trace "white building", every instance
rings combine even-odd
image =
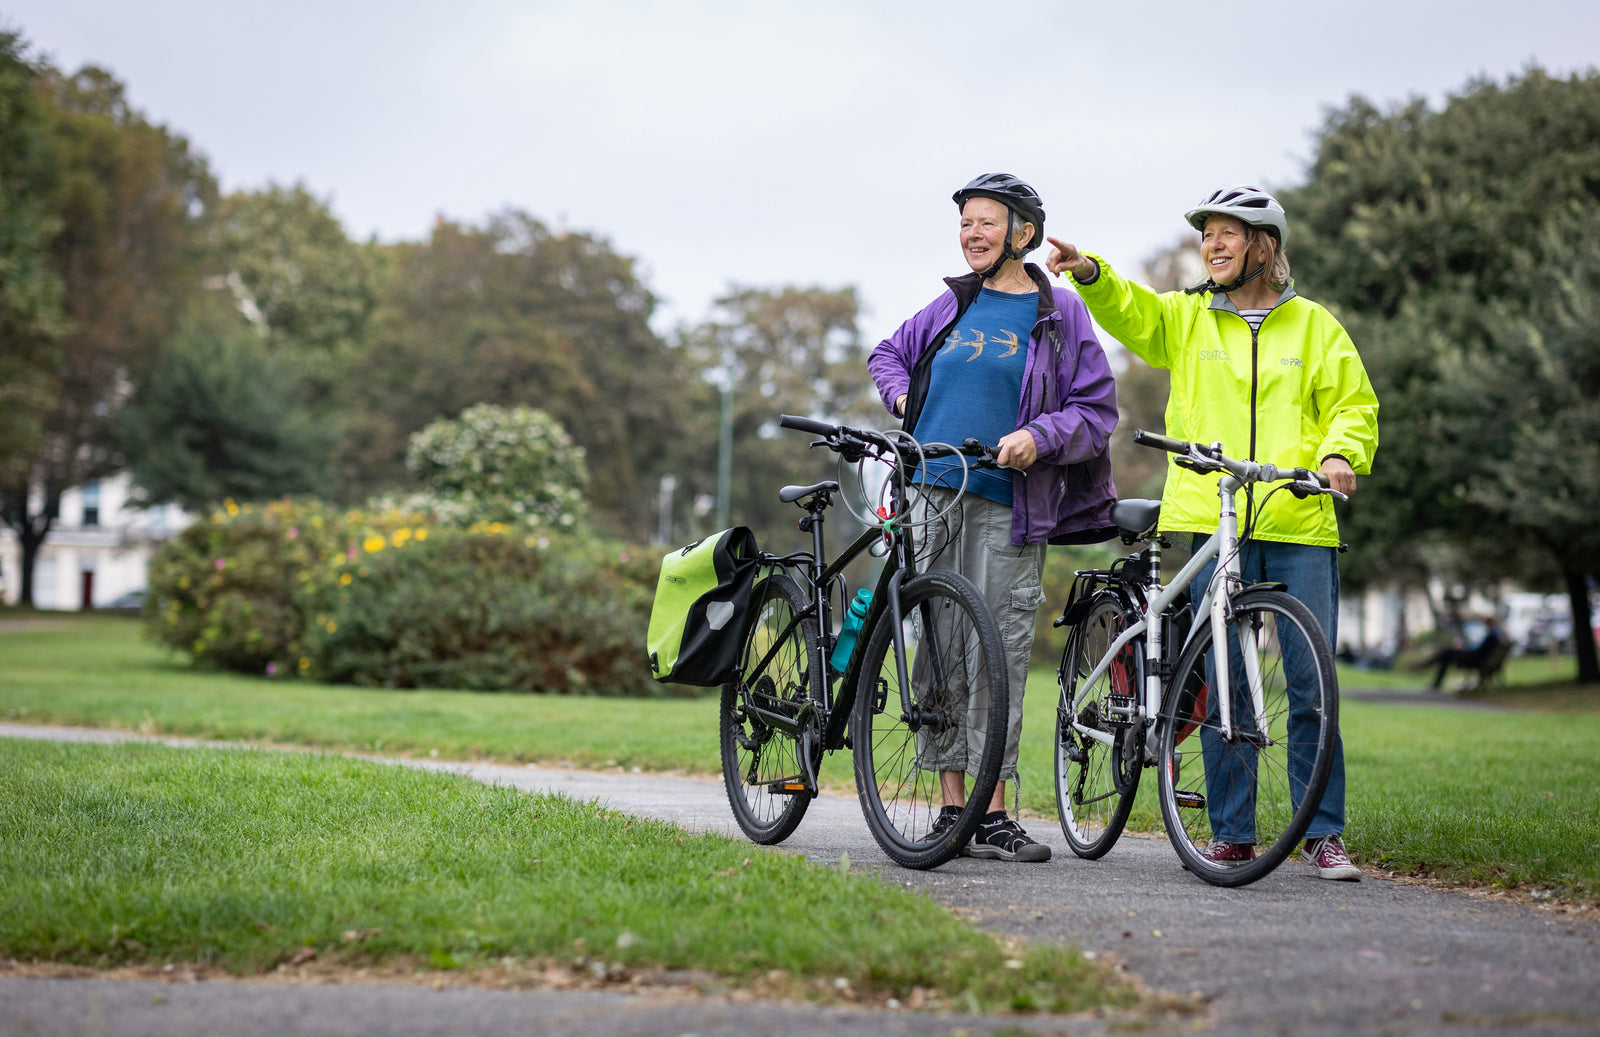
[[[34,572],[34,604],[39,609],[72,610],[105,606],[126,593],[146,587],[148,564],[156,548],[188,525],[191,517],[174,503],[145,509],[128,506],[132,483],[126,472],[63,492],[59,515],[38,554]],[[0,526],[0,600],[14,605],[21,595],[21,546],[13,530]]]

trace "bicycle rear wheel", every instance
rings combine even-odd
[[[902,867],[933,868],[955,856],[980,824],[994,791],[1005,750],[1009,700],[1008,677],[999,627],[979,592],[967,579],[951,571],[935,570],[906,581],[899,592],[910,686],[903,689],[893,645],[893,623],[886,609],[874,624],[863,658],[852,720],[853,752],[858,793],[869,828],[886,854]],[[953,824],[934,825],[942,809],[941,771],[964,772],[965,805]]]
[[[817,622],[811,616],[796,620],[810,604],[796,582],[785,573],[774,573],[756,593],[756,611],[742,647],[739,678],[723,686],[720,709],[720,747],[725,788],[735,820],[750,839],[759,844],[777,844],[792,834],[806,812],[812,795],[806,790],[807,763],[817,744],[814,707],[820,697],[822,675],[816,672],[810,648],[817,642]]]
[[[1216,886],[1241,886],[1267,875],[1295,849],[1316,812],[1331,769],[1337,728],[1337,684],[1327,639],[1310,610],[1284,591],[1250,590],[1237,595],[1227,628],[1233,735],[1223,737],[1213,660],[1213,638],[1207,617],[1195,617],[1201,628],[1179,659],[1157,729],[1160,804],[1168,835],[1186,868]],[[1213,841],[1253,845],[1256,857],[1243,863],[1218,863],[1202,854]],[[1244,664],[1246,651],[1256,660],[1262,680],[1264,708],[1259,725],[1253,713]]]
[[[1143,762],[1142,727],[1138,717],[1126,712],[1135,705],[1142,686],[1142,641],[1135,639],[1122,648],[1092,684],[1085,682],[1130,622],[1116,593],[1104,592],[1095,596],[1085,617],[1072,629],[1057,676],[1061,694],[1057,712],[1055,764],[1056,799],[1062,831],[1075,854],[1086,859],[1100,859],[1119,839],[1136,795]],[[1086,733],[1072,726],[1074,722],[1090,731]]]

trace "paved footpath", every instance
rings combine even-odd
[[[1176,1024],[1178,1030],[1258,1034],[1370,1034],[1600,1033],[1600,912],[1535,909],[1490,898],[1421,888],[1369,875],[1360,883],[1328,883],[1294,860],[1253,885],[1232,891],[1209,886],[1183,872],[1166,840],[1125,836],[1102,861],[1086,862],[1070,854],[1053,819],[1029,822],[1029,833],[1053,846],[1054,859],[1038,866],[961,859],[928,873],[898,869],[877,850],[853,796],[821,797],[782,849],[830,864],[848,852],[852,868],[925,892],[985,929],[1041,942],[1064,942],[1121,963],[1147,986],[1206,1001],[1208,1014]],[[1023,1032],[1101,1033],[1097,1020],[1030,1017],[982,1019],[784,1005],[745,1005],[716,998],[660,1004],[647,998],[603,994],[430,991],[379,985],[285,988],[234,982],[176,987],[102,981],[23,980],[0,978],[0,1033],[201,1033],[225,1018],[232,1033],[442,1033],[510,1028],[545,1033],[733,1034],[792,1033],[798,1026],[871,1034],[979,1033],[1021,1025]],[[720,780],[406,760],[406,765],[464,774],[478,780],[599,800],[617,809],[737,837]],[[0,736],[110,740],[138,737],[104,732],[0,725]],[[117,1006],[130,1013],[107,1030],[94,1023]],[[158,988],[170,1001],[152,1006]]]

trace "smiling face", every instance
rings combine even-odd
[[[972,197],[962,206],[959,238],[964,257],[972,270],[981,273],[989,269],[1003,253],[1010,211],[1003,203],[987,197]],[[1020,247],[1031,233],[1026,227],[1013,241],[1013,247]]]
[[[1231,216],[1215,215],[1206,220],[1202,233],[1201,258],[1208,275],[1213,282],[1224,285],[1231,284],[1246,272],[1247,230],[1243,222]],[[1265,247],[1257,242],[1248,245],[1252,269],[1265,261]]]

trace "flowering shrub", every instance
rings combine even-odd
[[[666,690],[649,679],[642,652],[653,586],[654,568],[616,545],[580,537],[532,533],[500,523],[479,523],[465,530],[441,528],[424,543],[363,545],[363,556],[343,568],[337,584],[317,596],[307,639],[311,675],[326,680],[384,687],[433,687],[544,692],[649,695]]]
[[[670,692],[649,678],[642,651],[655,579],[655,559],[610,542],[489,520],[462,527],[435,524],[431,517],[395,510],[337,512],[321,504],[287,500],[254,506],[231,503],[168,544],[152,563],[147,625],[154,639],[216,666],[279,677],[295,675],[372,686],[646,695]]]
[[[440,516],[461,516],[467,521],[494,521],[560,529],[576,528],[587,509],[583,495],[587,474],[583,448],[576,446],[564,428],[545,412],[527,407],[507,408],[483,403],[465,410],[457,419],[436,421],[412,436],[406,458],[407,471],[424,487],[423,496],[409,500]]]
[[[227,502],[206,520],[194,523],[159,552],[151,563],[146,625],[154,640],[224,668],[278,675],[302,669],[307,598],[336,579],[363,537],[379,536],[412,523],[415,517],[399,513],[338,512],[318,502],[285,499],[260,505]]]

